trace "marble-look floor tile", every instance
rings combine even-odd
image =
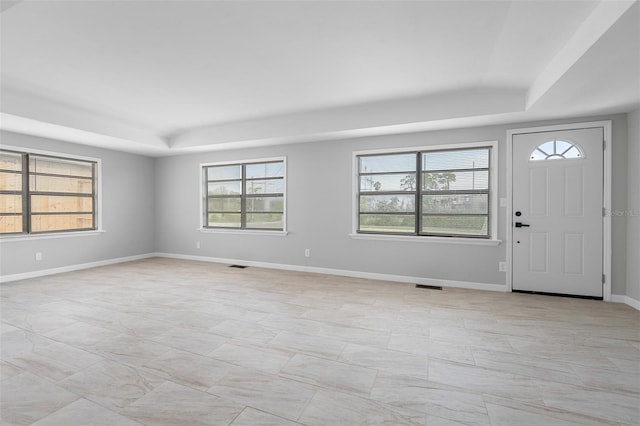
[[[339,326],[344,326],[354,328],[361,328],[369,330],[383,331],[388,333],[391,332],[394,315],[388,315],[381,317],[377,317],[371,314],[366,316],[359,313],[346,312],[343,308],[334,312],[328,318],[326,310],[322,309],[310,309],[302,316],[305,318],[323,321]],[[371,310],[370,305],[367,309]]]
[[[142,316],[134,315],[119,312],[109,317],[100,317],[85,320],[88,323],[92,323],[99,326],[117,331],[121,333],[141,338],[150,338],[167,331],[174,325],[166,321],[160,321]]]
[[[450,363],[437,360],[429,360],[429,380],[435,382],[473,391],[492,395],[508,397],[514,399],[532,402],[542,402],[542,397],[538,386],[539,382],[532,378],[461,364]]]
[[[488,333],[505,336],[526,336],[545,339],[553,338],[565,343],[581,338],[575,327],[559,327],[558,324],[547,324],[543,325],[539,324],[529,324],[516,321],[484,320],[480,320],[467,318],[465,321],[465,328],[477,332]]]
[[[534,423],[523,423],[523,425],[530,424],[537,426],[538,424],[571,424],[589,426],[620,426],[620,422],[614,422],[595,417],[588,415],[550,407],[544,405],[532,404],[522,402],[507,398],[497,397],[489,395],[484,395],[485,404],[488,409],[491,405],[494,410],[489,412],[492,423],[500,423],[504,417],[504,412],[508,413],[513,412],[519,413],[515,417],[521,416],[524,418],[539,419]],[[545,420],[541,423],[540,420]]]
[[[431,415],[427,415],[426,426],[466,426],[466,424],[443,418]],[[521,426],[527,426],[525,425],[518,425]]]
[[[291,357],[291,354],[268,348],[257,348],[238,344],[226,343],[208,354],[209,357],[236,365],[268,373],[277,373],[287,364]]]
[[[0,335],[1,335],[8,332],[17,331],[18,331],[22,330],[9,324],[3,321],[1,322],[0,323]]]
[[[513,352],[513,348],[507,336],[496,334],[469,330],[465,328],[456,327],[440,326],[430,326],[429,337],[434,340],[445,342],[451,344],[458,344],[464,346],[471,346],[477,348],[507,352]]]
[[[552,382],[546,382],[542,387],[542,392],[544,404],[549,407],[571,412],[583,414],[605,420],[635,425],[640,418],[640,396],[609,392],[598,389],[568,385],[563,386]]]
[[[516,353],[540,357],[563,362],[576,364],[588,367],[594,367],[598,368],[605,367],[609,368],[611,367],[615,368],[614,364],[597,350],[593,348],[572,344],[548,343],[543,342],[521,337],[509,337],[509,340]]]
[[[321,328],[321,322],[303,318],[294,317],[280,313],[273,313],[273,314],[261,321],[260,324],[273,330],[275,330],[279,333],[283,330],[296,333],[320,337],[319,335]]]
[[[248,407],[243,410],[243,411],[229,426],[296,426],[301,424],[279,417]]]
[[[632,340],[615,339],[604,337],[588,337],[581,342],[584,346],[597,349],[599,353],[605,356],[609,356],[636,361],[640,363],[640,347],[638,347],[638,341]],[[639,332],[638,340],[640,340],[640,334]]]
[[[613,357],[606,357],[620,372],[629,372],[636,375],[640,373],[640,360],[631,360]]]
[[[92,318],[106,311],[103,309],[96,305],[96,300],[87,297],[85,302],[80,300],[85,298],[78,293],[84,287],[77,287],[67,296],[76,300],[64,299],[46,305],[46,311],[55,314],[75,319],[77,321],[82,321],[83,318]],[[86,286],[85,289],[88,290],[92,288],[92,286]],[[109,313],[108,309],[106,312]]]
[[[476,365],[480,367],[526,376],[543,380],[549,380],[564,383],[579,385],[583,383],[579,377],[574,371],[572,364],[544,358],[529,356],[525,354],[518,354],[494,351],[489,351],[481,349],[474,349],[473,354]]]
[[[338,360],[347,363],[376,369],[380,371],[393,372],[400,375],[404,374],[427,379],[427,356],[408,354],[409,353],[352,344],[348,344],[343,351]]]
[[[94,345],[105,339],[116,337],[121,333],[117,331],[95,325],[82,322],[77,322],[73,324],[45,334],[48,337],[54,340],[62,342],[73,346],[86,348]]]
[[[471,346],[467,346],[459,344],[452,344],[439,340],[435,340],[425,336],[420,336],[404,334],[392,334],[388,344],[388,349],[422,355],[432,358],[436,358],[460,363],[464,363],[474,365],[475,361],[471,350]]]
[[[237,306],[227,303],[223,304],[218,304],[212,309],[206,306],[201,308],[207,312],[211,311],[222,317],[240,321],[253,323],[258,322],[268,317],[269,313],[265,312],[262,312]],[[230,300],[233,301],[239,300],[244,297],[244,293],[238,294],[237,292],[230,295]]]
[[[267,346],[284,349],[313,356],[335,360],[339,357],[347,344],[340,341],[299,333],[285,331],[281,331],[274,339],[272,339]]]
[[[228,426],[242,411],[245,407],[234,402],[203,392],[171,382],[166,382],[125,408],[123,414],[148,426],[159,425],[188,425],[192,426],[203,425],[211,426],[220,425]]]
[[[520,425],[524,426],[529,425],[534,426],[538,425],[561,426],[581,426],[585,423],[579,423],[563,420],[537,413],[530,412],[502,406],[499,405],[487,404],[487,408],[491,422],[491,426],[505,426]]]
[[[1,336],[2,345],[0,351],[3,360],[8,363],[23,370],[54,380],[60,380],[73,374],[88,366],[100,361],[101,357],[81,349],[45,338],[39,335],[24,331],[17,331],[6,333]]]
[[[253,370],[238,368],[230,372],[208,390],[209,393],[253,407],[290,420],[297,420],[305,407],[316,392],[316,388],[310,385],[271,375],[263,374]]]
[[[205,332],[209,332],[216,326],[225,320],[225,318],[214,313],[196,312],[186,309],[180,309],[167,312],[165,320],[166,320],[175,326],[192,330],[197,330]]]
[[[177,327],[149,339],[154,341],[173,348],[201,355],[205,355],[220,347],[225,343],[229,341],[229,338],[207,332],[184,327]]]
[[[314,357],[306,355],[296,354],[280,372],[281,376],[301,381],[326,388],[361,394],[368,395],[372,387],[378,371],[372,369]]]
[[[3,283],[2,294],[7,302],[9,302],[4,305],[7,306],[11,303],[31,306],[38,305],[36,306],[44,305],[48,303],[61,301],[59,297],[48,295],[41,289],[37,282],[38,280],[53,281],[53,278],[44,277],[46,278],[37,278],[32,280],[13,283]],[[26,292],[25,289],[22,287],[26,287]]]
[[[22,310],[3,310],[2,319],[6,322],[16,327],[29,331],[43,334],[73,324],[77,320],[65,316],[49,312]]]
[[[3,361],[0,361],[0,380],[4,380],[12,377],[22,373],[25,371],[17,367],[7,363]]]
[[[171,350],[143,365],[142,370],[173,381],[204,391],[208,389],[235,367],[234,365],[208,357],[198,355],[187,352],[176,350]]]
[[[58,410],[79,398],[78,396],[48,381],[30,373],[23,373],[0,382],[0,419],[4,424],[13,425],[28,425]]]
[[[344,342],[383,348],[387,346],[390,334],[390,332],[388,331],[373,330],[365,328],[348,326],[323,322],[318,332],[318,336],[335,340],[344,341]]]
[[[91,346],[89,350],[106,358],[123,363],[140,366],[161,355],[166,352],[172,350],[172,348],[150,340],[143,339],[129,335],[124,334],[111,338],[105,339]]]
[[[120,411],[129,404],[135,401],[165,382],[166,380],[135,367],[107,360],[91,366],[58,383],[59,386],[96,403],[115,411]]]
[[[52,345],[55,341],[48,339],[37,334],[20,329],[13,329],[13,330],[0,334],[0,356],[2,360],[7,360],[27,354],[31,354],[39,348]]]
[[[85,399],[79,399],[39,421],[35,422],[32,426],[67,426],[74,425],[97,426],[143,426],[142,424]]]
[[[454,318],[442,318],[427,314],[425,315],[421,315],[418,320],[411,320],[410,318],[416,314],[414,313],[400,313],[399,315],[401,319],[396,320],[391,330],[393,334],[408,334],[426,337],[428,337],[430,333],[430,326],[464,327],[463,317],[461,316]]]
[[[277,330],[262,326],[258,324],[235,320],[225,320],[210,329],[211,332],[224,336],[257,344],[266,344],[276,336],[279,330]]]
[[[402,414],[380,403],[375,402],[368,399],[332,391],[319,390],[313,398],[298,421],[308,426],[347,425],[353,426],[360,425],[382,425],[397,426],[401,425],[424,426],[426,422],[426,415],[415,413],[411,414],[407,413]]]
[[[610,369],[589,367],[577,366],[573,366],[573,370],[577,375],[585,386],[621,393],[629,393],[633,395],[640,396],[640,373],[627,370],[625,371],[620,371],[617,369]]]
[[[393,406],[465,423],[480,425],[490,425],[482,394],[433,382],[427,380],[405,375],[396,375],[385,373],[379,373],[377,377],[370,395],[372,399]]]
[[[441,291],[425,291],[408,284],[256,268],[233,270],[222,264],[162,258],[154,258],[8,283],[0,286],[0,380],[16,389],[18,411],[2,411],[1,425],[17,423],[7,420],[8,412],[27,423],[40,420],[58,422],[56,415],[82,413],[87,402],[58,401],[62,389],[121,415],[137,407],[138,422],[148,424],[230,423],[264,425],[318,424],[327,425],[427,423],[432,426],[471,424],[499,423],[509,418],[521,423],[572,424],[619,426],[640,424],[640,314],[623,304],[542,296],[446,288]],[[236,415],[208,416],[228,398]],[[177,389],[192,392],[183,401],[157,389]],[[204,400],[195,407],[194,421],[188,416],[193,398]],[[43,406],[54,410],[41,418]],[[83,415],[89,424],[93,409]],[[33,381],[47,388],[45,394]],[[215,399],[214,391],[227,397]],[[428,362],[425,377],[422,361]]]

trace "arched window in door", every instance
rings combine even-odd
[[[561,140],[553,139],[555,140],[548,141],[536,147],[530,155],[530,160],[534,161],[564,159],[579,159],[584,157],[582,150],[579,146],[573,143]]]

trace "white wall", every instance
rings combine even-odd
[[[98,235],[37,239],[22,241],[0,240],[0,270],[3,277],[19,274],[36,273],[40,271],[151,253],[154,251],[155,212],[154,187],[154,159],[147,157],[7,132],[0,132],[2,145],[50,151],[58,153],[102,158],[102,196],[103,204],[102,215],[104,232]],[[35,252],[42,252],[42,261],[35,262]]]
[[[505,260],[507,247],[504,243],[496,247],[429,243],[356,240],[350,238],[352,218],[352,150],[436,145],[493,140],[499,140],[499,174],[498,197],[506,197],[505,160],[506,148],[505,141],[507,129],[561,123],[555,121],[542,123],[520,123],[507,126],[496,126],[366,138],[287,145],[159,158],[156,164],[156,235],[156,248],[158,252],[192,256],[199,256],[366,272],[499,285],[506,285],[506,275],[498,271],[498,262]],[[288,156],[288,226],[290,233],[287,237],[205,233],[198,232],[200,216],[200,184],[199,164],[207,162],[242,160],[278,156]],[[561,121],[567,123],[605,119],[613,119],[613,187],[613,210],[626,208],[627,152],[627,131],[626,114],[611,117],[586,118]],[[626,290],[626,220],[613,219],[613,256],[612,293],[624,295]],[[498,238],[505,240],[505,208],[499,208]],[[311,258],[304,258],[304,248],[311,248]],[[196,249],[196,241],[200,241],[202,248]]]
[[[630,297],[640,304],[640,108],[628,114],[628,197],[627,208],[625,215],[627,222],[627,277],[626,296]]]

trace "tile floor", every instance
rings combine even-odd
[[[1,425],[297,425],[607,425],[640,425],[640,313],[625,305],[566,298],[448,289],[442,291],[417,289],[413,285],[251,268],[241,270],[215,264],[157,258],[1,285]]]

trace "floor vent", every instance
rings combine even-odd
[[[230,268],[244,269],[248,267],[243,265],[238,265],[232,264],[234,265],[229,265]]]
[[[440,286],[428,285],[416,284],[416,286],[414,287],[421,289],[442,290],[442,287]]]

